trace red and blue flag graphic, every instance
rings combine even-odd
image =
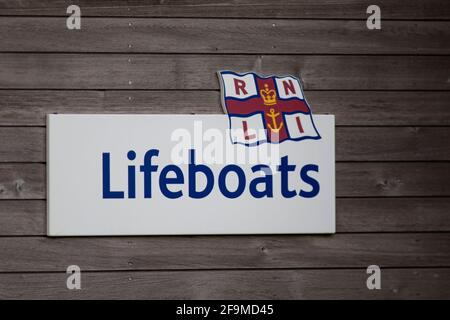
[[[264,77],[252,72],[241,74],[230,71],[218,71],[221,86],[222,102],[224,110],[229,115],[232,142],[247,145],[256,145],[267,142],[272,143],[277,143],[289,140],[299,141],[306,139],[321,139],[315,126],[310,108],[305,98],[299,79],[292,76],[272,76]]]

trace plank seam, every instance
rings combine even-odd
[[[291,270],[312,271],[348,270],[367,270],[363,267],[314,267],[296,268],[288,267],[284,268],[280,268],[237,268],[233,269],[227,268],[193,269],[139,269],[135,270],[131,269],[103,270],[92,270],[82,271],[82,273],[105,273],[130,272],[143,273],[147,272],[151,273],[164,272],[206,272],[225,271],[229,272],[252,271],[287,271]],[[25,273],[26,274],[68,274],[64,271],[44,271],[10,271],[0,272],[0,275],[17,274]],[[387,270],[423,269],[450,269],[448,266],[426,266],[418,267],[412,266],[390,267],[380,267],[381,268]]]
[[[113,51],[39,51],[0,51],[0,54],[33,55],[57,55],[61,54],[68,55],[123,55],[127,56],[134,55],[156,55],[175,56],[179,55],[200,56],[262,56],[316,56],[314,57],[323,56],[346,56],[344,57],[352,56],[359,57],[363,56],[368,57],[428,57],[432,58],[441,57],[449,57],[450,53],[444,54],[435,54],[425,53],[427,54],[417,53],[400,54],[392,53],[376,53],[372,54],[364,53],[361,54],[357,53],[317,53],[313,52],[307,53],[285,53],[263,52],[205,52],[155,52]]]
[[[77,91],[89,91],[110,92],[119,91],[128,92],[137,91],[160,92],[219,92],[220,89],[165,89],[157,88],[159,89],[145,88],[99,88],[101,87],[93,88],[56,88],[34,87],[29,88],[17,87],[0,87],[0,91],[53,91],[57,92],[62,91],[76,92]],[[388,89],[316,89],[305,89],[304,92],[334,92],[338,93],[341,92],[387,92],[391,93],[395,92],[402,93],[427,93],[431,92],[444,93],[448,93],[450,89]]]
[[[363,267],[313,267],[297,268],[287,267],[273,268],[267,267],[269,268],[216,268],[194,269],[110,269],[86,270],[81,273],[128,273],[132,272],[141,273],[147,272],[152,273],[165,272],[169,273],[184,272],[218,272],[222,271],[233,272],[239,272],[244,271],[248,272],[259,271],[288,271],[292,270],[305,271],[320,271],[343,270],[367,270]],[[424,269],[422,270],[431,269],[450,269],[450,266],[385,266],[379,265],[382,270],[389,270]],[[0,271],[0,275],[29,274],[68,274],[64,271],[50,271],[42,270],[40,271]]]
[[[420,231],[353,231],[338,231],[330,236],[341,235],[363,235],[386,234],[395,235],[399,234],[403,235],[408,234],[450,234],[450,230]],[[272,235],[266,234],[250,234],[246,235],[220,235],[225,237],[229,236],[236,237],[259,237],[257,236],[266,237],[288,237],[293,235],[298,236],[314,236],[314,234],[276,234]],[[11,238],[39,238],[54,239],[58,239],[61,237],[49,237],[44,234],[29,234],[13,235],[1,234],[0,239]],[[140,238],[163,237],[201,237],[216,236],[214,235],[185,235],[187,236],[179,235],[159,235],[155,236],[149,235],[147,236],[144,235],[140,236],[116,236],[119,237],[133,237]],[[98,238],[98,239],[114,237],[115,236],[71,236],[62,238],[69,239]],[[318,234],[319,237],[324,235]]]
[[[308,18],[270,16],[260,17],[242,16],[240,17],[231,15],[227,17],[186,15],[187,16],[177,15],[173,16],[169,15],[143,15],[91,15],[87,14],[83,14],[83,18],[103,18],[108,19],[112,18],[117,19],[182,19],[190,20],[188,19],[197,20],[236,20],[240,21],[247,20],[274,20],[309,21],[316,21],[320,20],[329,21],[359,21],[363,22],[367,21],[367,18],[363,18],[319,17],[306,17]],[[403,22],[446,22],[450,21],[450,18],[381,18],[385,21],[396,22],[396,21]],[[43,15],[23,14],[0,14],[0,18],[66,18],[70,16],[67,14]],[[96,9],[91,7],[85,10]],[[7,8],[11,11],[15,9]]]

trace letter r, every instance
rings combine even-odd
[[[234,82],[236,95],[240,95],[240,92],[241,90],[243,94],[247,95],[248,93],[245,88],[246,84],[245,81],[234,78]]]

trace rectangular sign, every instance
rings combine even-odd
[[[248,126],[259,120],[248,117],[241,121],[238,115],[231,119],[244,129],[233,133],[228,115],[48,115],[48,157],[47,161],[48,187],[48,236],[124,235],[151,235],[335,233],[335,176],[334,115],[319,115],[305,120],[301,127],[301,113],[283,114],[290,139],[276,143],[274,130],[270,141],[248,130]],[[314,136],[310,139],[293,139],[303,132]],[[259,141],[258,143],[237,143],[239,139]],[[281,127],[273,113],[273,127]]]

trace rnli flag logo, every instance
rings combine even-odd
[[[221,87],[222,105],[225,112],[229,117],[231,141],[235,144],[243,144],[249,146],[265,143],[278,143],[288,140],[298,141],[306,139],[321,139],[315,126],[310,108],[305,98],[299,79],[293,76],[272,76],[264,77],[252,72],[241,74],[229,71],[219,71],[218,74]]]

